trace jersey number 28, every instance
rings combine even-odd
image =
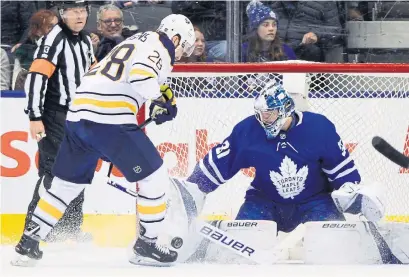
[[[130,57],[135,48],[134,44],[124,44],[119,46],[116,50],[112,51],[108,57],[106,57],[106,62],[90,70],[85,76],[92,76],[98,73],[98,72],[113,81],[117,81],[121,79],[125,66],[124,64]]]

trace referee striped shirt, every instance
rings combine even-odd
[[[38,41],[38,46],[34,55],[34,60],[30,68],[25,84],[25,91],[28,96],[28,103],[26,112],[29,116],[30,120],[40,120],[44,109],[67,111],[70,104],[81,81],[83,76],[90,68],[95,61],[91,40],[89,36],[82,32],[75,36],[65,24],[56,24],[49,33]]]

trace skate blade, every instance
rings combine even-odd
[[[170,267],[174,265],[174,261],[173,263],[162,263],[150,258],[135,255],[129,259],[129,262],[135,265],[149,266],[156,267]]]
[[[38,261],[39,260],[32,259],[24,255],[18,254],[17,254],[16,258],[11,261],[10,260],[10,264],[13,266],[24,267],[34,267]]]

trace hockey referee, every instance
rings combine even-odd
[[[50,188],[52,179],[52,167],[64,135],[64,127],[68,108],[74,97],[76,89],[80,84],[83,75],[88,71],[95,61],[90,37],[83,32],[90,12],[88,1],[55,1],[60,22],[45,36],[39,40],[37,49],[25,83],[25,91],[28,96],[28,105],[25,111],[29,117],[31,138],[38,140],[39,156],[39,178],[34,191],[33,198],[28,208],[26,223],[30,221],[33,211],[39,200],[39,191]],[[81,227],[83,218],[82,205],[84,200],[82,192],[69,206],[65,215],[59,222],[57,227],[48,240],[81,237]]]

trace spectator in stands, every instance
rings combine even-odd
[[[15,52],[15,57],[21,67],[16,79],[14,87],[15,90],[20,90],[24,89],[24,85],[27,74],[33,60],[35,51],[38,45],[37,44],[40,38],[47,34],[58,22],[58,18],[56,13],[50,10],[42,9],[33,14],[29,22],[28,33],[28,37],[27,41],[18,48]]]
[[[14,52],[22,43],[24,43],[28,36],[27,33],[27,29],[29,24],[29,20],[31,16],[35,11],[35,6],[34,2],[30,1],[1,1],[1,44],[9,45],[12,47],[10,52]]]
[[[207,41],[206,44],[208,58],[215,61],[226,61],[227,44],[226,37],[226,1],[172,1],[172,13],[183,14],[191,20],[192,24],[198,26],[202,31]]]
[[[274,11],[279,19],[280,23],[278,29],[281,38],[293,48],[298,58],[304,60],[321,62],[325,60],[324,52],[328,49],[339,46],[342,42],[342,29],[336,1],[274,1],[270,6]]]
[[[204,36],[199,27],[195,26],[194,27],[195,34],[196,36],[195,47],[194,51],[190,57],[185,57],[181,58],[179,62],[185,63],[194,62],[209,62],[209,60],[206,56],[205,49],[206,51],[206,44]]]
[[[346,8],[347,12],[347,20],[350,21],[363,21],[364,19],[364,18],[360,9],[360,2],[363,2],[361,1],[351,1],[347,3],[340,2],[343,4],[347,6],[343,8]],[[338,6],[340,11],[340,6],[343,6],[339,4]],[[343,13],[345,11],[344,9]]]
[[[200,76],[193,78],[186,77],[188,78],[181,77],[177,79],[174,85],[176,90],[182,93],[182,91],[199,91],[203,93],[212,93],[216,89],[213,84],[216,84],[219,79],[217,77],[209,76],[206,77]],[[181,63],[209,62],[213,61],[206,56],[206,42],[204,36],[199,27],[194,25],[195,35],[196,35],[195,48],[193,54],[188,58],[184,57],[178,62]]]
[[[40,10],[44,9],[49,10],[54,10],[56,13],[56,1],[49,1],[40,0],[36,1],[32,1],[35,3],[36,9],[36,10]]]
[[[277,29],[278,22],[275,13],[267,6],[258,1],[253,1],[248,4],[246,11],[249,21],[250,33],[248,38],[248,42],[245,42],[242,47],[242,62],[265,62],[272,61],[293,60],[297,58],[293,50],[287,45],[282,43],[280,37],[278,36]]]
[[[130,1],[126,0],[116,0],[112,1],[108,1],[108,2],[112,2],[113,4],[122,9],[130,8],[133,7],[138,4],[143,3],[157,4],[158,3],[162,2],[164,1],[154,0],[149,0],[145,1],[133,0]]]
[[[100,37],[100,42],[98,45],[96,52],[96,56],[97,62],[101,60],[118,44],[124,40],[122,35],[123,27],[123,14],[121,10],[116,6],[111,4],[107,4],[100,7],[97,13],[97,27]]]
[[[8,90],[10,89],[11,77],[11,70],[10,65],[9,58],[6,51],[2,48],[0,48],[1,50],[1,62],[0,81],[0,89],[3,90]]]

